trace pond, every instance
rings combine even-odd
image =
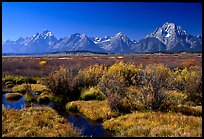
[[[79,114],[66,113],[65,118],[67,118],[67,121],[73,125],[73,127],[74,127],[80,130],[82,136],[89,137],[110,137],[112,136],[111,133],[104,129],[100,122],[94,122],[89,120],[83,116]],[[10,100],[6,99],[6,93],[2,95],[2,104],[4,104],[4,107],[8,109],[15,109],[19,110],[23,108],[28,107],[25,102],[25,95],[23,95],[20,99],[13,101],[15,100]],[[50,103],[47,105],[43,105],[37,103],[32,105],[33,106],[37,106],[44,107],[44,106],[48,107],[52,107],[53,105],[54,104]]]
[[[82,135],[86,137],[110,137],[112,136],[111,133],[104,129],[100,122],[97,122],[91,121],[87,119],[80,114],[68,114],[68,115],[67,119],[69,123],[70,123],[76,128],[80,129]]]
[[[16,100],[10,100],[6,99],[6,93],[2,95],[2,104],[3,104],[5,108],[10,109],[15,109],[19,110],[26,107],[25,98],[24,94],[20,99]]]
[[[2,104],[3,104],[5,108],[10,109],[14,109],[19,110],[26,107],[30,107],[28,106],[30,105],[26,104],[25,99],[25,95],[24,95],[20,98],[15,100],[7,99],[6,98],[6,93],[2,95]],[[34,103],[33,102],[32,107],[42,106],[40,107],[45,107],[49,106],[47,107],[52,107],[53,103],[48,103],[47,105],[43,104]]]

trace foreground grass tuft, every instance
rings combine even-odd
[[[66,119],[62,118],[61,116],[57,114],[57,112],[50,108],[42,107],[43,108],[37,107],[32,107],[28,108],[25,108],[18,111],[19,110],[8,110],[4,108],[2,108],[2,136],[5,137],[64,137],[75,136],[79,136],[79,134],[77,130],[72,127],[69,123],[67,123]]]
[[[102,101],[94,100],[92,101],[75,101],[67,103],[66,108],[67,111],[75,111],[75,112],[77,111],[81,113],[87,117],[88,118],[95,121],[100,121],[108,119],[115,114],[111,113],[111,110],[108,104],[107,100]]]
[[[180,137],[182,136],[187,137],[201,137],[202,135],[202,118],[200,117],[189,116],[183,115],[180,113],[172,113],[152,112],[134,112],[136,113],[129,114],[108,120],[103,123],[104,128],[117,132],[117,136],[136,137],[140,136],[145,137]]]
[[[6,99],[16,99],[17,100],[22,97],[22,94],[18,93],[6,93]]]

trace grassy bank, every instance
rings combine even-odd
[[[19,110],[8,110],[4,108],[2,108],[2,136],[5,137],[64,137],[79,136],[79,131],[78,131],[72,127],[69,123],[67,123],[66,119],[62,118],[61,116],[57,114],[57,112],[50,108],[42,107],[29,107],[31,108],[26,108]]]
[[[67,111],[72,111],[77,112],[75,111],[79,112],[84,115],[88,118],[95,121],[100,121],[108,119],[114,115],[114,113],[112,113],[107,101],[107,100],[102,101],[94,100],[92,101],[75,101],[67,103],[66,108]]]
[[[117,132],[116,136],[129,137],[201,137],[202,135],[202,117],[189,116],[183,115],[180,113],[172,113],[152,112],[134,112],[136,113],[129,114],[115,118],[113,118],[104,122],[103,125],[106,129]]]

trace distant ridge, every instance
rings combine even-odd
[[[68,37],[65,37],[58,39],[47,29],[40,33],[37,33],[30,37],[24,38],[20,38],[15,41],[7,40],[2,43],[2,54],[8,53],[19,54],[42,54],[59,52],[78,53],[82,52],[99,53],[105,53],[109,54],[111,53],[118,54],[151,53],[167,53],[190,52],[202,52],[202,36],[192,36],[180,26],[176,25],[175,23],[165,22],[162,26],[158,28],[153,32],[149,34],[144,38],[138,41],[132,40],[125,35],[121,32],[120,32],[113,36],[108,36],[100,38],[88,37],[87,35],[78,33],[73,34]]]

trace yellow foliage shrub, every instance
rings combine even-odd
[[[44,66],[48,63],[45,61],[40,61],[39,64],[40,66]]]
[[[89,86],[93,86],[97,85],[97,84],[100,80],[103,74],[105,74],[107,70],[107,67],[104,65],[94,64],[96,65],[90,66],[88,68],[80,70],[78,73],[79,80],[80,79],[81,79],[84,85],[84,86],[89,87]]]

